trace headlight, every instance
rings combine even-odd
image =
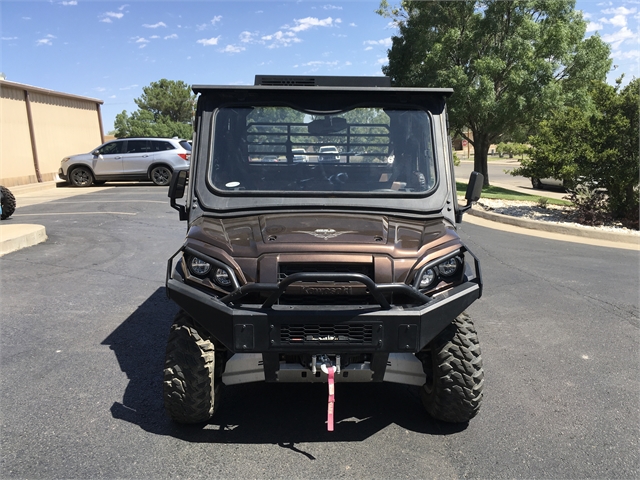
[[[188,267],[191,273],[199,277],[203,277],[207,275],[211,270],[211,266],[209,263],[202,260],[196,257],[191,257],[188,261]]]
[[[421,269],[418,275],[414,280],[413,287],[421,290],[429,290],[434,288],[441,282],[449,284],[455,282],[461,274],[464,267],[464,258],[459,251],[447,256],[443,259],[437,259],[430,262]]]
[[[432,284],[436,278],[436,275],[433,269],[427,269],[422,275],[422,276],[419,283],[420,288],[425,288]]]
[[[231,286],[231,280],[229,276],[227,271],[221,268],[218,268],[215,272],[214,279],[217,284],[222,287],[227,287]]]
[[[446,277],[450,277],[454,275],[458,270],[460,263],[458,257],[454,257],[438,265],[438,269],[440,274]]]

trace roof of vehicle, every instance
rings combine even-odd
[[[437,94],[449,97],[453,92],[452,88],[395,87],[391,86],[390,78],[381,76],[374,77],[320,76],[275,76],[256,75],[255,85],[193,85],[192,89],[196,94],[214,90],[269,91],[290,91],[294,90],[305,91],[320,91],[324,90],[331,91],[342,90],[346,91],[353,90],[372,90],[378,92],[415,92]]]

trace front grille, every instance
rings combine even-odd
[[[284,280],[287,276],[297,273],[356,273],[363,274],[374,280],[373,263],[281,263],[279,267],[278,281]]]
[[[373,342],[373,325],[369,324],[358,324],[354,325],[336,324],[283,324],[280,328],[280,341],[281,345],[299,345],[303,344],[326,345],[356,344],[365,345],[371,345]]]

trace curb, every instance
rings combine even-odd
[[[640,245],[640,236],[623,233],[594,230],[587,227],[572,226],[532,220],[479,210],[476,208],[472,208],[465,213],[491,221],[534,230],[581,237],[635,245]]]
[[[44,242],[47,238],[45,227],[41,225],[29,224],[17,224],[15,225],[0,225],[0,256],[9,253]]]

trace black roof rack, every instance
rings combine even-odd
[[[342,87],[391,87],[391,81],[390,77],[382,76],[308,76],[286,75],[256,75],[254,84],[264,86],[305,86]]]

